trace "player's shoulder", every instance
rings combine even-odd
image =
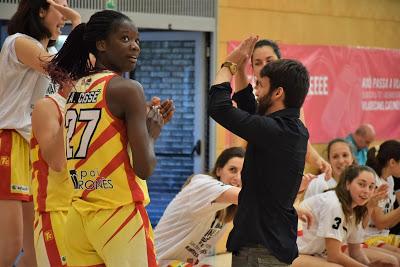
[[[321,209],[325,209],[323,210],[334,208],[335,208],[341,205],[334,190],[329,190],[329,191],[317,194],[312,196],[308,198],[303,201],[305,205],[309,206],[310,208],[318,210]]]
[[[34,104],[34,111],[37,110],[47,110],[50,112],[52,112],[52,110],[57,108],[56,106],[55,99],[54,101],[51,97],[47,96],[40,99]]]
[[[118,75],[114,75],[116,76],[112,77],[109,83],[108,88],[112,90],[138,90],[143,91],[143,87],[138,81],[130,79],[127,79]]]

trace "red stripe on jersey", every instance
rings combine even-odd
[[[97,229],[99,229],[103,226],[117,213],[121,210],[123,206],[118,207],[114,212],[113,212],[109,218],[107,218],[107,220]]]
[[[58,248],[56,242],[54,232],[52,228],[51,218],[50,217],[50,213],[46,212],[42,213],[41,214],[42,219],[43,237],[45,246],[47,254],[50,264],[50,266],[63,266]]]
[[[97,177],[96,181],[98,181],[101,179],[103,179],[109,175],[122,164],[125,158],[126,151],[122,150],[107,164],[107,165],[100,173],[99,177]],[[82,199],[86,199],[89,193],[96,189],[85,189],[82,194]]]
[[[128,221],[131,221],[137,213],[137,209],[135,206],[135,208],[132,212],[118,228],[106,242],[103,246],[103,249],[112,239],[113,238],[130,222]]]
[[[39,219],[35,222],[34,223],[34,229],[36,229],[39,223]]]
[[[134,201],[135,202],[144,200],[144,194],[139,185],[137,184],[136,179],[136,175],[133,168],[130,163],[129,159],[124,162],[125,173],[126,171],[127,175],[127,180],[131,193],[133,202]]]
[[[143,228],[143,226],[144,228],[143,223],[131,238],[128,242],[130,242]]]
[[[59,105],[56,100],[49,96],[46,96],[47,99],[51,100],[56,107],[58,112],[58,118],[59,124],[61,127],[63,120],[63,118]]]
[[[38,207],[37,207],[39,212],[43,212],[46,211],[46,205],[47,191],[48,183],[49,167],[48,165],[42,157],[40,147],[38,150],[38,155],[39,159],[36,161],[32,163],[32,177],[34,177],[34,172],[37,171],[38,186],[37,203]],[[32,138],[30,143],[33,143],[34,138]]]
[[[38,142],[36,138],[31,138],[30,141],[30,149],[34,149],[36,145],[37,147],[38,143]]]
[[[146,211],[142,203],[136,206],[138,208],[142,218],[143,224],[145,229],[146,237],[147,250],[148,266],[151,267],[158,267],[155,254],[155,250],[153,241],[150,237],[150,228],[149,219]]]
[[[87,90],[85,91],[86,93],[91,91],[92,89],[101,83],[105,81],[106,83],[103,88],[106,86],[111,78],[117,75],[118,74],[113,73],[112,74],[99,78],[91,84]],[[70,108],[74,108],[77,103],[73,103]]]
[[[96,151],[98,149],[103,145],[115,135],[118,133],[115,127],[114,123],[112,123],[92,142],[91,143],[88,149],[87,154],[85,158],[78,161],[75,166],[76,169],[82,166]]]
[[[0,199],[10,196],[11,178],[11,172],[12,164],[11,160],[12,142],[12,130],[0,130],[0,186]]]

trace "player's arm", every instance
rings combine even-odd
[[[298,218],[303,222],[307,224],[307,229],[310,229],[314,222],[314,216],[312,212],[308,209],[303,207],[295,207],[296,211],[298,215]]]
[[[392,227],[398,223],[400,222],[400,209],[399,207],[385,214],[382,209],[382,208],[378,206],[373,209],[371,214],[371,218],[373,221],[375,226],[379,229],[384,229]]]
[[[370,262],[369,260],[363,251],[361,250],[360,243],[356,243],[356,244],[349,243],[348,246],[349,253],[350,257],[361,263],[366,265],[369,266]]]
[[[18,37],[15,41],[15,49],[16,55],[19,61],[29,67],[41,73],[46,74],[46,72],[43,65],[50,61],[54,57],[48,53],[44,48],[38,46],[35,41],[24,37]]]
[[[160,133],[162,125],[162,118],[160,114],[153,109],[148,112],[152,116],[148,119],[146,111],[146,105],[144,93],[142,86],[138,82],[121,78],[122,77],[113,77],[109,83],[106,95],[107,104],[113,115],[125,121],[128,139],[132,152],[133,163],[132,164],[136,174],[143,179],[147,179],[153,172],[156,165],[156,158],[154,148],[154,143]]]
[[[64,169],[66,164],[66,161],[64,145],[64,139],[62,123],[63,118],[61,117],[57,106],[50,98],[43,98],[36,103],[32,115],[32,131],[38,142],[42,156],[51,169],[58,172]]]
[[[18,37],[15,41],[15,49],[16,55],[19,61],[24,64],[30,67],[39,72],[46,74],[45,68],[43,68],[45,64],[49,62],[54,56],[50,54],[42,47],[38,46],[34,40],[24,37]],[[52,5],[63,15],[65,19],[71,21],[72,25],[72,29],[81,23],[81,18],[80,14],[76,11],[67,6],[60,5],[52,0],[48,0],[47,2]]]
[[[307,144],[306,162],[312,166],[313,167],[325,173],[325,177],[328,181],[332,176],[332,169],[330,164],[322,158],[319,154],[311,144],[309,140]],[[304,111],[303,107],[302,109],[301,107],[300,118],[305,125]]]
[[[341,251],[341,247],[342,243],[339,240],[331,238],[325,238],[325,242],[327,253],[327,261],[330,262],[339,264],[343,266],[354,267],[363,267],[367,265],[365,265],[352,258]]]
[[[237,205],[238,203],[238,196],[240,192],[240,188],[238,187],[231,187],[231,188],[222,193],[220,196],[216,198],[214,202],[221,203],[229,203]]]

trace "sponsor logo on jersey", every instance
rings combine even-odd
[[[71,170],[69,171],[71,179],[73,183],[74,187],[74,189],[80,190],[84,190],[107,189],[113,189],[113,184],[112,180],[105,177],[100,177],[99,171],[96,169],[92,170],[80,170],[82,171]]]
[[[29,193],[29,188],[28,186],[20,185],[11,184],[11,192],[24,193]]]
[[[53,240],[54,238],[54,234],[52,230],[48,230],[43,233],[45,242],[48,242]]]
[[[8,156],[1,156],[0,159],[0,165],[2,166],[6,166],[6,167],[10,166],[10,157]]]
[[[45,95],[48,96],[54,94],[58,92],[59,86],[58,84],[55,84],[51,82],[50,83],[46,91]]]

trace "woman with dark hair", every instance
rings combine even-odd
[[[67,170],[73,185],[72,205],[69,209],[65,229],[65,241],[68,266],[157,266],[154,249],[152,229],[145,207],[149,202],[146,180],[153,173],[156,163],[154,144],[160,133],[165,120],[174,109],[171,100],[165,101],[158,107],[152,107],[147,114],[144,91],[140,83],[123,77],[123,73],[134,70],[140,51],[140,42],[138,30],[130,18],[120,12],[105,10],[94,13],[87,23],[80,24],[73,30],[62,48],[47,67],[48,71],[54,82],[64,88],[73,87],[66,99],[65,119]],[[94,65],[90,60],[90,54],[96,58]]]
[[[308,229],[303,227],[303,235],[298,237],[297,243],[300,255],[292,264],[293,267],[334,266],[365,266],[370,264],[368,259],[360,248],[360,245],[363,241],[361,222],[368,213],[366,205],[372,196],[375,190],[375,173],[371,168],[364,166],[349,166],[343,172],[336,188],[330,191],[310,197],[301,203],[301,207],[311,211],[314,217],[314,224]],[[347,241],[349,254],[342,252],[341,247]]]
[[[215,165],[210,174],[198,174],[189,177],[181,190],[169,204],[155,229],[155,245],[158,259],[161,266],[167,266],[185,262],[193,264],[197,264],[204,256],[208,255],[220,237],[225,225],[233,219],[235,212],[241,185],[241,172],[243,164],[245,152],[243,148],[239,147],[231,147],[223,151],[217,159]]]
[[[332,167],[332,178],[327,180],[324,174],[319,175],[317,178],[312,180],[305,192],[304,199],[307,199],[313,196],[335,188],[339,182],[343,172],[348,166],[356,164],[354,155],[352,151],[352,145],[344,139],[340,138],[336,138],[328,142],[327,151],[328,160]],[[370,261],[381,261],[389,263],[397,262],[396,258],[382,251],[378,251],[371,248],[361,248]],[[386,195],[387,186],[382,186],[376,190],[377,194],[368,201],[367,206],[369,212],[368,216],[364,216],[363,227],[367,225],[370,217],[369,215],[371,211],[376,205],[378,201],[378,198],[381,199],[383,195]]]
[[[332,139],[328,144],[327,149],[327,155],[328,161],[332,167],[332,177],[329,179],[327,179],[325,173],[321,174],[311,181],[306,190],[304,195],[304,199],[306,199],[317,194],[319,194],[331,189],[335,188],[344,169],[349,166],[356,162],[355,161],[352,150],[351,144],[344,139],[340,138]]]
[[[367,161],[366,165],[371,167],[375,170],[379,177],[377,177],[377,184],[388,184],[388,197],[384,200],[380,202],[378,206],[373,209],[371,213],[371,219],[366,230],[366,238],[365,242],[369,247],[384,251],[397,257],[400,263],[400,237],[397,235],[389,234],[389,228],[400,222],[400,207],[394,209],[394,203],[396,200],[396,196],[394,190],[394,177],[400,177],[400,142],[396,140],[388,140],[381,144],[378,151],[374,147],[369,150],[367,156]]]
[[[17,11],[12,17],[8,26],[8,36],[5,40],[0,55],[0,116],[0,141],[1,145],[0,156],[2,160],[0,167],[0,225],[0,249],[1,253],[0,266],[11,266],[23,246],[24,255],[21,259],[19,266],[36,266],[36,262],[33,247],[33,212],[30,182],[29,144],[31,129],[31,112],[36,101],[44,96],[50,82],[43,68],[43,62],[51,60],[51,54],[48,50],[49,46],[57,39],[66,20],[70,20],[73,27],[80,22],[80,14],[67,7],[67,0],[21,0]]]
[[[253,94],[253,89],[252,82],[256,85],[260,79],[260,70],[267,64],[276,60],[281,59],[281,52],[279,46],[275,41],[267,39],[258,40],[255,45],[250,59],[251,63],[251,68],[253,72],[252,81],[248,79],[245,69],[246,65],[247,64],[239,65],[235,77],[235,93],[232,98],[237,104],[239,108],[253,114],[256,112],[257,104],[256,99]],[[328,180],[331,176],[332,170],[330,164],[323,159],[313,147],[310,142],[308,142],[306,158],[306,162],[310,164],[313,167],[325,173],[326,173]],[[301,109],[301,119],[304,123],[304,118],[303,109]],[[304,180],[307,177],[303,177]]]

